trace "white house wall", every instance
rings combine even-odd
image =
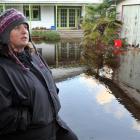
[[[7,2],[12,3],[37,3],[35,2],[40,3],[54,3],[52,4],[57,3],[55,4],[60,3],[101,3],[104,1],[102,0],[38,0],[40,1],[36,0],[0,0],[0,2],[6,3],[4,2],[9,3]]]
[[[122,6],[125,5],[131,5],[136,4],[140,4],[140,0],[124,0],[124,1],[118,4],[117,7],[117,11],[119,15],[118,15],[121,20],[122,9]]]
[[[122,37],[127,39],[127,42],[131,45],[135,45],[135,46],[139,44],[140,46],[140,0],[127,0],[125,1],[124,1],[117,6],[117,12],[119,13],[118,17],[121,21],[122,19],[123,25],[121,35]]]
[[[0,4],[3,4],[9,7],[10,8],[12,8],[12,6],[22,12],[23,12],[23,6],[26,2],[27,6],[28,4],[33,5],[40,5],[41,14],[41,18],[40,21],[29,21],[30,26],[31,30],[33,28],[40,27],[44,27],[49,29],[56,24],[55,21],[55,13],[56,15],[54,8],[57,6],[73,6],[73,7],[77,6],[81,6],[81,16],[83,16],[84,18],[85,12],[85,6],[88,4],[98,4],[103,2],[103,0],[38,0],[40,1],[36,0],[0,0]]]
[[[31,28],[38,27],[45,27],[49,29],[49,27],[50,29],[52,25],[53,27],[55,22],[54,21],[54,16],[55,18],[54,13],[54,6],[41,6],[41,20],[39,21],[32,21],[31,24]]]

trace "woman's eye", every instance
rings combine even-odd
[[[28,26],[26,25],[24,25],[24,28],[28,29]]]
[[[18,27],[20,26],[15,26],[14,30],[15,28],[15,30],[20,28]]]
[[[25,28],[23,29],[28,29],[28,26],[26,24],[22,24],[17,26],[16,27],[15,25],[14,30],[19,30]]]

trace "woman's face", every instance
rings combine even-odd
[[[13,29],[12,30],[10,33],[10,45],[16,52],[20,52],[24,50],[24,49],[27,45],[29,41],[29,37],[28,26],[25,24],[21,24],[17,26]]]

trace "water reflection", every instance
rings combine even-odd
[[[105,82],[103,83],[105,84],[109,87],[112,92],[113,90],[113,94],[118,101],[119,102],[123,105],[124,105],[126,109],[130,112],[135,119],[140,121],[140,106],[136,104],[135,105],[135,101],[134,99],[129,97],[119,88],[114,85],[112,85],[112,82],[108,80],[106,80],[102,78],[101,81]]]
[[[110,94],[107,94],[109,93],[105,90],[103,90],[100,94],[96,96],[97,102],[102,105],[102,104],[106,104],[111,102],[114,98],[115,97]]]
[[[132,128],[140,132],[140,121],[133,121],[133,123]]]
[[[80,140],[139,140],[140,136],[140,120],[139,116],[140,110],[133,102],[133,100],[124,95],[121,90],[114,86],[108,81],[104,84],[101,79],[97,81],[94,77],[83,74],[62,82],[56,83],[60,90],[60,94],[59,94],[62,106],[60,114],[75,131],[77,133]]]
[[[78,64],[80,63],[81,49],[80,44],[80,40],[75,40],[73,41],[62,41],[58,43],[46,43],[36,44],[36,46],[38,50],[42,55],[50,66],[51,65],[58,67],[59,66],[69,65]]]

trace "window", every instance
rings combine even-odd
[[[24,6],[23,9],[24,14],[29,21],[29,6]]]
[[[59,7],[57,13],[57,27],[60,28],[79,28],[81,14],[81,10],[80,7]]]
[[[61,9],[61,27],[67,27],[67,9]]]
[[[69,27],[75,27],[75,19],[76,13],[75,15],[76,11],[75,13],[76,9],[69,9]]]
[[[37,21],[41,19],[40,16],[40,6],[31,6],[31,20],[33,21]],[[25,6],[23,7],[24,11],[24,15],[27,17],[28,21],[30,17],[29,10],[29,6]]]
[[[3,11],[3,7],[4,6],[0,5],[0,15]]]

